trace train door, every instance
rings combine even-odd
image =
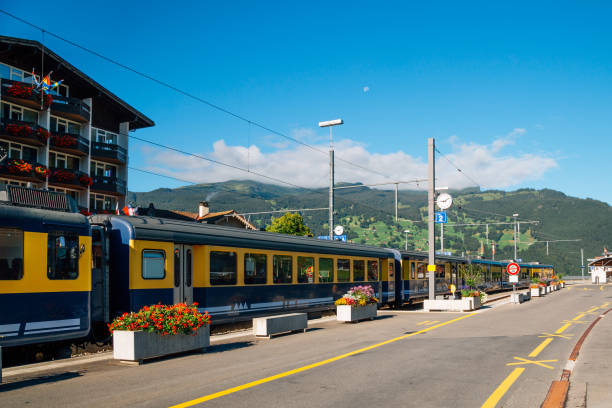
[[[193,304],[193,289],[192,285],[193,271],[193,251],[192,246],[176,244],[174,248],[174,303],[182,303]]]

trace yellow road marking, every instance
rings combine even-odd
[[[572,334],[563,335],[559,334],[553,334],[544,332],[542,335],[538,336],[539,338],[550,337],[557,337],[567,339],[569,339],[574,335]]]
[[[604,286],[602,286],[604,285],[600,286],[600,290],[603,291]]]
[[[286,377],[315,368],[361,353],[389,344],[420,334],[424,333],[460,320],[476,315],[478,313],[472,313],[463,316],[408,334],[378,343],[312,364],[254,381],[195,399],[169,407],[172,408],[184,408],[189,407],[227,395]]]
[[[517,379],[518,379],[525,369],[526,368],[515,368],[502,382],[497,388],[489,397],[481,407],[482,408],[494,408],[499,401]]]
[[[568,322],[556,331],[555,334],[560,334],[564,332],[571,324],[571,322]]]
[[[529,357],[537,357],[542,350],[549,344],[554,340],[552,339],[554,338],[550,337],[542,341],[541,344],[536,347],[528,356]],[[542,337],[544,336],[539,336]]]
[[[585,291],[589,291],[592,289],[589,289],[585,287],[585,288],[582,289]]]
[[[593,307],[593,308],[587,311],[586,313],[592,313],[596,310],[600,308],[598,307]]]
[[[588,321],[576,320],[563,320],[562,323],[577,324],[584,324],[588,323]]]
[[[580,314],[574,318],[572,320],[576,321],[583,317],[584,315],[584,313],[582,313]]]
[[[568,292],[570,290],[572,290],[572,287],[567,287]]]
[[[553,367],[542,363],[551,362],[555,362],[559,361],[555,359],[553,360],[530,360],[518,357],[514,357],[515,360],[519,360],[519,362],[509,363],[507,363],[507,366],[518,365],[529,364],[533,364],[553,370]]]
[[[429,323],[429,320],[425,320],[427,321],[422,321],[417,323],[417,326],[423,325],[424,324]]]
[[[439,321],[438,320],[432,321],[427,320],[425,321],[424,321],[417,323],[417,326],[424,325],[433,325],[431,324],[439,323]]]

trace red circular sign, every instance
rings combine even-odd
[[[516,275],[518,274],[520,270],[520,266],[516,263],[509,263],[506,268],[508,273],[511,275]]]

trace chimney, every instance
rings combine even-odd
[[[210,211],[208,202],[204,201],[203,201],[199,203],[198,214],[199,218],[201,218],[207,215]]]

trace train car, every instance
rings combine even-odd
[[[110,289],[108,305],[111,317],[124,312],[139,310],[142,306],[159,303],[167,304],[198,302],[200,310],[209,312],[216,323],[247,319],[257,315],[297,311],[313,311],[331,308],[335,299],[339,298],[352,286],[363,284],[371,285],[383,303],[394,301],[390,288],[395,289],[395,253],[388,249],[257,231],[142,216],[94,216],[92,220],[93,228],[103,228],[107,238],[108,254],[96,258],[109,260],[108,268],[102,267],[98,269],[109,271],[108,281]]]
[[[0,346],[7,347],[79,339],[87,336],[90,330],[91,259],[91,239],[90,226],[87,218],[77,213],[20,207],[3,203],[0,208]],[[65,203],[65,196],[46,192],[47,198]],[[35,190],[21,189],[26,193]]]
[[[429,293],[429,276],[427,270],[428,258],[428,254],[423,252],[405,251],[401,251],[401,272],[398,277],[398,286],[397,295],[402,303],[409,302],[413,300],[427,297]],[[435,260],[436,267],[435,278],[435,294],[444,294],[449,292],[450,284],[454,283],[458,288],[461,284],[459,278],[458,269],[459,265],[468,263],[464,258],[445,255],[436,255]]]

